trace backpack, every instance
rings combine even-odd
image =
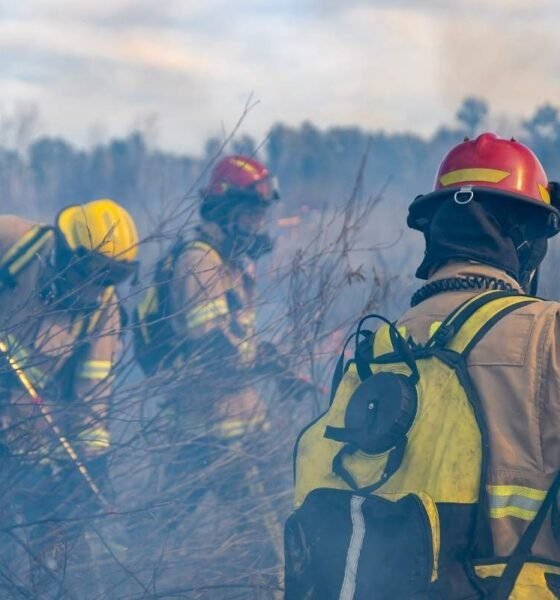
[[[479,598],[483,584],[477,581],[469,561],[475,555],[492,555],[491,538],[484,511],[486,491],[487,433],[478,395],[467,368],[468,355],[490,329],[507,314],[539,299],[498,291],[489,291],[473,297],[456,309],[441,323],[432,324],[429,341],[422,347],[406,336],[406,330],[375,314],[362,320],[353,338],[356,342],[353,360],[344,365],[344,350],[335,369],[329,409],[300,433],[294,452],[295,510],[285,525],[286,574],[286,600],[398,600],[444,598]],[[374,333],[361,329],[366,319],[376,317],[385,323]],[[518,576],[509,569],[508,584]]]
[[[0,259],[0,293],[5,290],[15,288],[18,283],[18,276],[30,265],[32,261],[45,246],[54,239],[55,230],[52,226],[44,225],[35,225],[26,232],[9,248]],[[109,286],[104,289],[96,305],[91,308],[87,313],[75,320],[72,326],[76,333],[76,345],[78,349],[74,354],[68,364],[69,380],[75,376],[75,361],[79,359],[87,347],[89,340],[94,333],[103,312],[111,303],[119,303],[115,286]],[[33,384],[42,385],[43,374],[34,376],[38,371],[28,353],[13,336],[8,333],[2,343],[3,348],[2,353],[12,360],[16,360],[26,365],[24,370]],[[124,310],[119,304],[121,324],[126,317]]]
[[[145,375],[150,376],[154,375],[162,365],[174,360],[179,355],[187,355],[189,351],[189,340],[185,338],[179,340],[170,322],[171,309],[170,304],[170,285],[173,281],[175,265],[179,257],[189,248],[197,248],[209,253],[214,253],[219,257],[217,252],[211,245],[204,241],[198,240],[187,242],[180,240],[171,247],[168,254],[157,263],[152,284],[148,289],[132,314],[133,336],[133,342],[135,357]]]

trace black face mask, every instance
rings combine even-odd
[[[425,232],[426,246],[425,258],[415,274],[422,279],[427,279],[433,270],[451,260],[472,260],[484,263],[504,271],[516,278],[519,271],[519,260],[514,243],[505,233],[502,225],[493,213],[488,211],[482,203],[474,199],[468,205],[460,205],[450,199],[443,202],[434,215]]]
[[[273,242],[267,232],[262,230],[262,225],[251,225],[248,227],[242,227],[238,220],[238,213],[234,211],[229,211],[223,216],[223,220],[217,224],[219,224],[226,237],[223,250],[232,258],[240,257],[244,255],[254,260],[256,260],[272,250]],[[245,210],[251,211],[250,205],[239,204],[237,208],[239,210],[246,206]],[[265,213],[262,212],[263,221]]]
[[[222,245],[222,252],[231,259],[239,258],[247,254],[250,248],[253,244],[257,235],[246,231],[239,229],[235,223],[233,224],[229,224],[222,228],[222,230],[225,235],[225,239]]]
[[[533,274],[544,258],[547,248],[547,241],[540,216],[532,209],[517,205],[503,206],[494,200],[482,198],[475,198],[466,205],[457,204],[452,198],[443,202],[435,213],[424,234],[426,242],[426,251],[424,259],[416,274],[420,279],[428,279],[431,272],[451,260],[471,260],[495,267],[506,272],[527,289]]]
[[[253,260],[257,260],[263,256],[267,254],[271,253],[274,247],[274,240],[268,233],[264,233],[256,236],[253,242],[246,252],[247,256]]]

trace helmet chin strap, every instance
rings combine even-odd
[[[544,249],[540,247],[539,240],[530,241],[524,238],[520,228],[516,227],[510,231],[510,235],[515,245],[519,260],[519,281],[525,292],[533,296],[537,294],[539,278],[539,267],[546,251],[546,243]]]
[[[254,243],[257,238],[256,234],[249,233],[240,231],[235,222],[231,223],[227,223],[222,229],[225,235],[225,239],[226,251],[230,258],[237,258],[245,255]]]
[[[540,271],[538,267],[532,272],[530,276],[529,289],[524,290],[530,295],[533,296],[537,296],[538,292],[539,276]]]

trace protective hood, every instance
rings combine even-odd
[[[443,202],[434,215],[424,234],[426,242],[426,251],[424,259],[415,275],[421,279],[428,279],[431,272],[450,261],[476,261],[503,270],[524,286],[528,285],[531,274],[538,266],[544,257],[547,247],[546,238],[532,232],[530,223],[525,227],[513,227],[508,214],[498,208],[490,201],[475,198],[467,204],[459,204],[451,200]]]

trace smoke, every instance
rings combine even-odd
[[[452,112],[464,96],[474,94],[482,96],[501,113],[527,115],[528,111],[560,93],[560,83],[555,75],[558,71],[560,43],[554,21],[558,16],[558,9],[546,0],[532,4],[495,0],[490,3],[480,1],[459,4],[456,11],[447,12],[438,17],[438,26],[433,29],[438,34],[438,69],[437,92],[447,110]]]

